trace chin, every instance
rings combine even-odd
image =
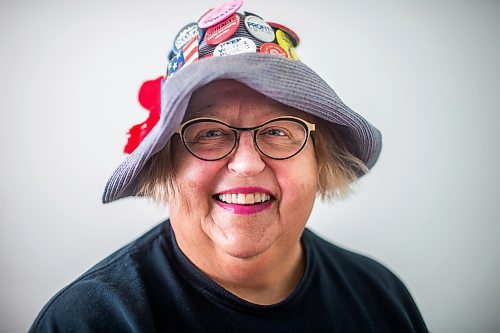
[[[250,230],[243,228],[244,230],[231,228],[230,230],[224,230],[215,234],[210,237],[216,246],[218,248],[225,253],[233,257],[243,259],[251,259],[267,251],[272,245],[277,238],[276,230],[272,228],[261,230]]]
[[[256,257],[265,252],[271,245],[266,244],[252,245],[243,244],[239,244],[235,246],[221,246],[225,253],[235,258],[242,259],[251,259]]]

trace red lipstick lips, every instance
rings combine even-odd
[[[255,214],[267,209],[270,208],[274,200],[274,198],[268,190],[260,187],[238,187],[222,191],[214,196],[216,202],[218,206],[235,214],[248,215]]]

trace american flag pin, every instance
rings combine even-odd
[[[176,53],[184,47],[195,35],[199,35],[201,29],[199,29],[197,24],[195,23],[190,23],[185,26],[179,31],[174,39],[173,48],[174,52]]]
[[[198,35],[195,35],[190,41],[186,43],[182,49],[182,51],[184,59],[184,65],[186,66],[198,60],[199,54],[198,55],[199,46],[199,42]]]
[[[173,77],[174,73],[181,69],[184,65],[185,63],[185,59],[182,50],[177,54],[177,55],[172,58],[168,65],[168,77]]]

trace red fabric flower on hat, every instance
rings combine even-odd
[[[124,153],[129,154],[133,152],[144,138],[151,130],[159,120],[161,111],[161,84],[164,76],[161,76],[156,79],[147,81],[142,84],[138,94],[138,100],[142,107],[149,111],[149,116],[145,121],[130,128],[128,132],[128,141],[124,148]]]

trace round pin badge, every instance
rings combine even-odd
[[[207,29],[205,36],[205,40],[207,44],[213,45],[217,45],[229,39],[237,30],[240,23],[240,16],[235,13],[227,19]]]
[[[299,60],[295,51],[294,45],[291,37],[287,33],[283,31],[278,29],[276,32],[276,38],[278,43],[285,51],[288,55],[288,57],[295,60]]]
[[[178,54],[170,60],[170,61],[167,68],[167,76],[170,77],[177,71],[181,69],[185,62],[184,55],[181,49]]]
[[[230,0],[219,5],[208,12],[202,16],[197,25],[201,28],[208,28],[214,25],[223,21],[229,17],[237,11],[243,4],[243,0]]]
[[[279,55],[288,58],[288,54],[287,53],[283,48],[278,45],[274,43],[265,43],[261,45],[260,50],[261,53],[265,53],[275,55]]]
[[[289,34],[292,39],[293,43],[295,47],[300,43],[300,39],[298,35],[291,29],[287,27],[277,23],[272,22],[268,22],[268,24],[272,27],[276,29],[280,29],[280,30],[284,31]]]
[[[244,22],[245,22],[245,26],[249,33],[253,36],[261,41],[266,42],[272,42],[275,38],[275,34],[273,28],[268,24],[261,18],[257,16],[249,15],[251,16],[246,16]]]
[[[236,37],[229,40],[218,45],[215,49],[213,53],[214,56],[223,56],[234,55],[244,53],[256,52],[256,44],[251,39],[244,37]]]
[[[215,8],[211,8],[207,10],[197,19],[199,20],[195,21],[199,23],[202,18],[214,9]]]
[[[196,23],[190,23],[183,27],[177,34],[174,40],[173,47],[173,51],[176,55],[194,36],[198,35],[200,40],[200,30],[202,29],[199,29]]]

